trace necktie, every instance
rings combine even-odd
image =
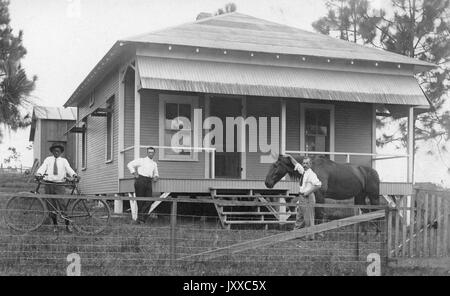
[[[53,175],[58,175],[57,159],[58,158],[55,158],[53,170]]]

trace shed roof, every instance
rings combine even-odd
[[[276,23],[235,12],[208,18],[158,31],[123,39],[125,41],[191,46],[235,50],[240,50],[280,54],[289,54],[331,58],[360,60],[411,64],[428,67],[436,66],[427,62],[383,50],[361,45],[320,34],[310,32],[293,27]]]
[[[33,109],[33,119],[59,120],[68,120],[72,121],[77,119],[77,115],[76,108],[69,107],[67,108],[58,107],[38,106],[34,106]]]
[[[154,89],[241,95],[304,98],[337,101],[408,105],[428,105],[428,102],[416,80],[413,76],[401,75],[387,75],[383,74],[325,70],[294,67],[286,67],[244,64],[230,64],[221,62],[182,60],[175,59],[138,56],[138,66],[142,87],[148,89]]]

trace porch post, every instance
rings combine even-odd
[[[415,123],[414,112],[414,107],[410,107],[408,111],[408,152],[407,177],[407,182],[409,183],[413,183],[414,179],[414,127]]]
[[[134,119],[134,158],[136,159],[140,157],[140,121],[141,101],[139,89],[140,85],[140,79],[137,61],[136,60],[135,67],[135,98]]]
[[[124,178],[124,152],[120,152],[124,150],[124,115],[125,111],[124,104],[124,78],[126,74],[127,69],[126,67],[119,70],[119,84],[118,105],[117,103],[118,109],[118,152],[117,150],[118,156],[118,179]]]
[[[281,100],[281,104],[280,121],[281,119],[280,128],[281,126],[280,135],[280,154],[284,154],[286,150],[286,100],[282,99]]]
[[[118,112],[118,148],[117,152],[118,158],[118,179],[117,192],[120,193],[120,179],[124,178],[124,153],[122,152],[124,149],[124,115],[125,111],[124,94],[124,79],[128,68],[128,64],[124,67],[119,69],[118,77],[119,81],[118,80],[119,89],[118,100],[117,104]],[[114,213],[123,213],[123,200],[114,200]]]
[[[205,179],[209,179],[212,178],[210,161],[212,157],[214,157],[210,150],[206,150],[204,151],[205,157]],[[207,119],[210,115],[210,95],[206,94],[204,98],[204,115]],[[203,123],[201,123],[200,129],[202,134],[202,139],[203,137]],[[200,144],[200,146],[203,146],[203,140]],[[209,146],[205,146],[205,148],[209,148],[211,146],[207,145]]]
[[[376,105],[374,104],[372,104],[372,152],[370,153],[375,154],[377,153],[376,146]],[[376,156],[372,156],[372,168],[376,170],[376,160],[375,162]]]

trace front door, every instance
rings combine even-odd
[[[223,143],[222,152],[215,152],[215,174],[216,178],[241,178],[241,156],[237,149],[237,138],[238,134],[235,127],[234,136],[234,147],[233,152],[226,151],[226,137],[227,133],[226,126],[226,117],[237,117],[242,115],[242,98],[218,97],[211,97],[210,102],[210,115],[220,118],[223,124]],[[220,150],[218,146],[216,150]]]
[[[301,104],[301,117],[303,122],[302,126],[303,126],[301,138],[303,144],[302,147],[304,151],[326,152],[334,152],[334,105],[310,104]],[[334,159],[333,155],[324,155],[325,157]]]

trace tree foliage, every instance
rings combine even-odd
[[[222,8],[220,8],[216,11],[215,15],[220,15],[228,13],[235,12],[237,9],[237,7],[235,3],[228,3]]]
[[[6,165],[10,166],[14,164],[17,165],[17,163],[20,159],[21,155],[17,150],[15,147],[8,147],[8,153],[7,157],[4,158],[3,161]]]
[[[416,77],[430,102],[432,106],[431,111],[418,116],[415,133],[417,141],[435,140],[440,143],[440,149],[445,149],[445,141],[449,140],[450,132],[450,112],[444,108],[450,85],[450,0],[391,0],[390,7],[379,9],[371,9],[369,0],[330,0],[326,2],[328,14],[311,24],[316,31],[356,43],[366,44],[389,51],[437,64],[436,68],[426,72],[417,74]],[[380,145],[397,141],[406,143],[406,123],[400,123],[400,136],[386,133],[376,142]]]
[[[216,12],[212,13],[210,13],[202,12],[197,15],[196,20],[200,20],[201,19],[210,17],[224,14],[234,12],[237,10],[237,7],[235,3],[229,2],[231,3],[227,3],[223,8],[219,8]]]
[[[23,116],[23,108],[30,103],[29,96],[35,86],[36,76],[29,79],[20,62],[27,52],[23,44],[23,33],[21,30],[16,36],[13,32],[13,30],[10,26],[9,1],[4,0],[0,0],[0,124],[5,125],[14,130],[25,127],[30,124],[30,118],[29,114]],[[1,129],[0,131],[0,141],[1,139]]]

